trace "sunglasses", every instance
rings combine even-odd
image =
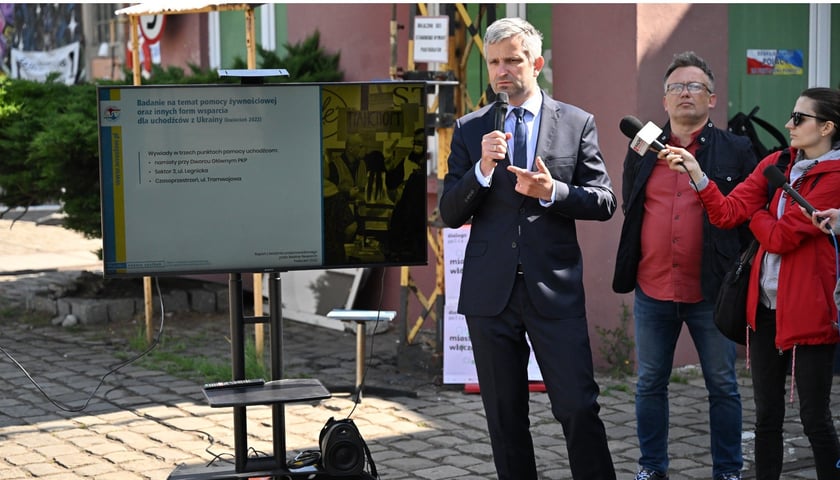
[[[799,126],[803,121],[803,117],[813,118],[820,121],[825,122],[829,120],[817,116],[800,112],[795,111],[791,113],[790,117],[792,120],[794,126]]]

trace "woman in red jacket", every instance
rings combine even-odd
[[[840,446],[830,410],[830,399],[835,345],[839,342],[837,309],[833,300],[835,281],[834,244],[800,211],[799,207],[783,189],[776,189],[768,206],[768,183],[763,170],[777,163],[780,152],[773,153],[762,160],[753,172],[727,196],[722,195],[713,182],[709,182],[693,156],[683,149],[668,145],[659,155],[673,170],[687,172],[704,205],[712,224],[724,228],[735,227],[747,221],[760,246],[753,261],[748,298],[747,314],[749,326],[748,349],[756,408],[755,468],[757,480],[777,480],[781,476],[783,452],[783,426],[785,411],[785,385],[788,365],[792,365],[791,402],[795,385],[800,401],[800,419],[812,448],[819,480],[840,479]],[[840,194],[840,91],[828,88],[809,88],[801,94],[785,127],[790,133],[790,165],[784,170],[788,181],[805,200],[818,210],[834,207]]]

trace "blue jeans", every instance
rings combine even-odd
[[[699,357],[709,399],[710,434],[713,465],[712,477],[727,473],[740,472],[743,465],[741,445],[742,419],[741,401],[735,371],[736,345],[721,334],[713,323],[713,306],[707,301],[691,304],[656,300],[647,296],[637,287],[635,291],[634,309],[636,352],[638,367],[638,380],[636,394],[637,433],[641,455],[639,461],[640,466],[663,473],[668,471],[668,447],[669,413],[668,389],[675,349],[683,323],[687,325]]]

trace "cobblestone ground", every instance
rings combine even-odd
[[[92,244],[59,228],[21,223],[10,229],[0,221],[0,300],[0,479],[32,479],[162,480],[190,468],[202,469],[210,462],[230,462],[234,451],[232,408],[210,408],[201,390],[202,378],[198,375],[176,376],[142,361],[123,365],[138,352],[129,348],[129,342],[144,325],[137,317],[107,324],[62,328],[19,308],[34,289],[58,288],[77,277]],[[352,416],[369,446],[382,479],[495,479],[480,397],[464,393],[460,385],[440,385],[439,374],[407,358],[428,358],[428,344],[403,345],[395,328],[368,338],[366,385],[371,389],[357,405],[346,391],[355,381],[355,334],[285,320],[283,336],[284,378],[317,378],[334,394],[327,400],[286,404],[282,411],[286,457],[317,448],[319,430],[329,418]],[[671,382],[670,477],[676,480],[710,478],[707,398],[699,370],[690,365],[676,370]],[[163,336],[157,352],[181,358],[216,359],[225,364],[230,359],[229,320],[225,314],[173,314],[164,316]],[[632,479],[639,453],[635,445],[634,377],[619,379],[600,376],[602,412],[619,479]],[[561,428],[552,417],[545,393],[531,393],[531,421],[541,479],[556,480],[570,478]],[[788,407],[785,429],[785,479],[814,479],[810,450],[798,422],[798,401]],[[272,453],[275,415],[270,406],[247,407],[246,423],[250,452]],[[741,367],[740,379],[744,413],[745,478],[751,478],[754,410],[748,373]],[[834,414],[840,413],[840,388],[834,385]],[[59,269],[43,267],[49,263],[65,265]]]

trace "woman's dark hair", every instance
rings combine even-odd
[[[832,136],[832,144],[835,145],[840,141],[840,90],[823,87],[815,87],[804,90],[800,96],[808,98],[814,101],[814,110],[815,115],[823,119],[833,122],[834,126],[834,132]]]

